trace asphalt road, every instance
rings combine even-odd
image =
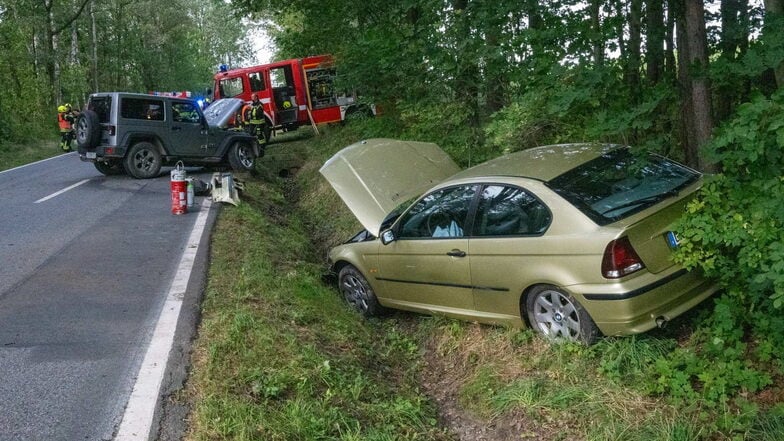
[[[81,163],[73,153],[0,174],[0,440],[111,440],[118,427],[154,328],[195,221],[203,199],[197,198],[196,210],[176,217],[170,213],[169,182],[167,173],[156,179],[137,180],[124,176],[103,177],[90,163]],[[186,292],[190,323],[180,324],[181,333],[192,330],[203,282],[207,246],[199,246],[194,273]],[[210,210],[205,236],[209,234],[216,210]],[[71,187],[66,191],[48,199],[44,198]],[[174,349],[182,352],[182,340]]]

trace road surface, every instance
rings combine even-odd
[[[192,325],[203,284],[207,237],[216,212],[204,198],[197,198],[197,207],[186,215],[175,216],[170,213],[169,180],[166,174],[156,179],[137,180],[124,176],[105,177],[72,153],[0,173],[0,379],[0,440],[110,440],[117,434],[153,334],[167,297],[185,298],[190,323],[180,324],[174,352]],[[181,260],[188,247],[197,254],[191,260],[195,277],[186,278],[187,288],[173,296],[172,280],[182,269]],[[197,219],[207,219],[203,235],[190,236]],[[145,440],[147,434],[135,434]]]

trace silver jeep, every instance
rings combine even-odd
[[[229,98],[216,101],[203,112],[196,102],[186,99],[120,92],[93,93],[76,123],[76,137],[80,160],[93,162],[97,170],[106,175],[126,173],[136,178],[144,179],[159,176],[162,165],[169,165],[181,161],[187,165],[228,165],[236,171],[247,171],[253,168],[256,158],[264,154],[259,149],[256,139],[241,129],[235,117],[243,105],[242,99]]]

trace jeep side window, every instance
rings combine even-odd
[[[193,103],[185,102],[172,102],[172,118],[174,122],[197,123],[200,121],[199,114],[196,107]]]
[[[142,98],[134,98],[128,97],[121,99],[120,112],[122,118],[131,119],[141,119],[148,120],[163,121],[164,117],[163,106],[163,101],[161,100]]]

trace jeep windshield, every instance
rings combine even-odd
[[[599,225],[606,225],[632,215],[669,198],[677,196],[680,191],[699,179],[700,173],[673,161],[658,155],[635,154],[627,148],[620,148],[606,153],[590,161],[572,169],[549,181],[545,184],[563,197]]]

